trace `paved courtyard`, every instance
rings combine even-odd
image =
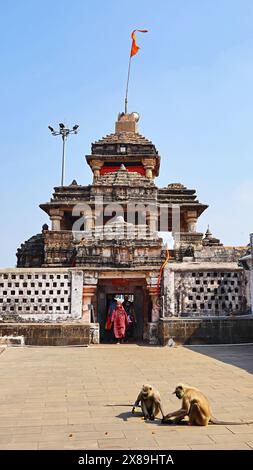
[[[180,403],[172,392],[176,384],[181,381],[198,387],[210,397],[214,416],[224,420],[232,420],[253,419],[253,345],[237,346],[213,346],[164,348],[133,345],[99,345],[88,347],[25,347],[7,348],[0,353],[0,449],[188,449],[253,449],[253,425],[229,426],[209,426],[205,428],[182,426],[161,426],[159,420],[145,424],[139,413],[131,415],[131,407],[143,383],[149,382],[159,389],[166,413],[178,408]]]

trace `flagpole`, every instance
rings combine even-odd
[[[127,82],[126,87],[125,104],[125,114],[127,114],[128,97],[128,89],[130,76],[131,64],[131,54],[129,58],[128,71]]]
[[[131,38],[132,36],[132,43],[129,60],[128,69],[127,81],[126,86],[125,105],[125,114],[127,114],[128,109],[128,91],[130,75],[131,65],[131,58],[138,52],[139,48],[136,43],[135,31],[146,33],[144,32],[148,32],[148,30],[137,30],[135,29],[132,33]]]

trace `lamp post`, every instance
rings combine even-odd
[[[62,158],[62,167],[61,182],[61,186],[65,185],[64,184],[65,165],[66,151],[66,141],[69,134],[77,134],[79,129],[79,125],[75,124],[71,130],[62,123],[60,123],[59,126],[59,130],[56,131],[53,127],[49,125],[48,127],[51,132],[52,135],[56,136],[61,135],[63,143]]]

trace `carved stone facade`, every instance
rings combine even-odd
[[[162,189],[155,185],[155,178],[159,175],[160,157],[153,143],[138,133],[138,113],[125,114],[121,112],[116,123],[115,132],[93,143],[91,147],[91,154],[85,158],[93,174],[92,185],[82,186],[74,180],[69,186],[55,187],[51,200],[39,206],[50,217],[51,227],[43,226],[42,233],[31,238],[20,247],[17,254],[19,268],[33,269],[15,275],[26,277],[12,280],[10,272],[2,281],[3,311],[19,315],[23,318],[54,320],[59,318],[63,321],[76,320],[95,325],[89,330],[90,337],[106,339],[105,322],[109,299],[114,295],[132,295],[138,319],[135,328],[135,339],[155,344],[159,341],[159,322],[164,318],[225,316],[247,314],[249,310],[249,278],[237,263],[246,247],[226,248],[208,229],[205,235],[197,231],[198,218],[208,206],[199,202],[195,190],[187,188],[180,183],[172,183]],[[159,232],[171,232],[174,238],[174,248],[169,253],[169,260],[164,270],[163,280],[161,267],[168,255]],[[73,298],[76,306],[73,311]]]

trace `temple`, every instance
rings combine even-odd
[[[187,189],[182,183],[169,183],[165,188],[158,188],[154,182],[160,171],[160,156],[154,144],[138,132],[139,115],[135,113],[127,114],[121,113],[115,124],[115,132],[93,143],[86,159],[93,175],[92,185],[82,186],[74,180],[69,186],[55,187],[53,195],[49,202],[42,203],[40,207],[50,219],[51,226],[43,225],[42,232],[30,238],[17,250],[17,268],[13,279],[12,273],[3,273],[1,287],[9,300],[0,304],[0,316],[15,314],[19,320],[73,322],[81,322],[92,326],[92,331],[96,331],[96,342],[105,340],[105,322],[110,299],[115,295],[132,295],[137,319],[134,335],[136,341],[146,341],[152,344],[165,344],[169,337],[180,338],[186,330],[185,322],[191,319],[240,317],[249,313],[250,303],[247,274],[238,264],[239,259],[245,251],[245,247],[224,247],[218,238],[213,236],[209,228],[205,234],[196,231],[198,219],[208,206],[198,201],[195,189]],[[174,247],[169,250],[162,237],[166,232],[171,233],[174,240]],[[14,285],[18,280],[22,287],[20,294]]]

